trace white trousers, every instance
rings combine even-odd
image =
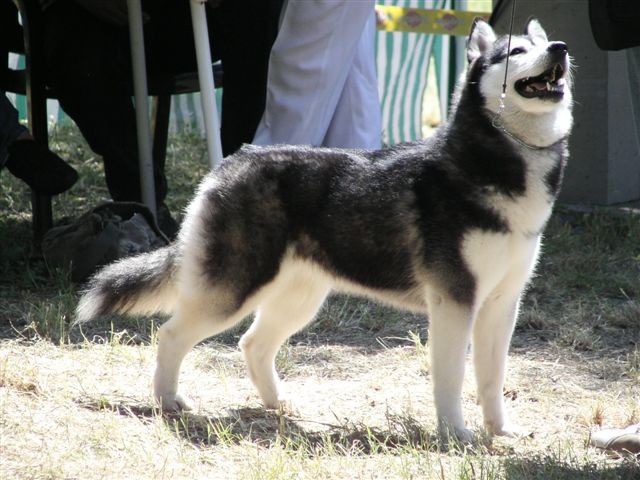
[[[304,144],[316,146],[375,149],[381,147],[381,115],[377,85],[374,44],[375,36],[375,0],[289,0],[283,13],[280,29],[272,50],[269,62],[266,108],[254,138],[254,143],[259,145],[278,144]]]

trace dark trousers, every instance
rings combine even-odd
[[[72,2],[59,1],[45,11],[45,44],[48,80],[56,91],[62,108],[74,120],[93,151],[103,157],[107,185],[112,198],[119,201],[141,201],[135,116],[131,92],[131,63],[127,28],[115,26],[98,19]],[[270,49],[275,39],[281,0],[255,0],[249,1],[223,0],[220,6],[209,11],[209,28],[214,48],[213,57],[222,61],[224,73],[222,120],[222,142],[224,155],[232,153],[243,143],[251,142],[265,105],[267,69]],[[145,27],[145,40],[149,75],[196,71],[196,64],[188,1],[180,0],[160,1],[143,2],[143,10],[149,15]],[[157,203],[161,203],[167,195],[167,183],[163,164],[154,159]]]
[[[10,144],[22,135],[28,131],[27,128],[20,124],[18,120],[18,112],[9,101],[4,92],[0,90],[0,168],[4,165],[7,155],[7,149]]]

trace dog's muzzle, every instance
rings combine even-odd
[[[547,49],[549,59],[550,67],[539,75],[534,77],[526,77],[515,82],[515,89],[517,93],[526,98],[535,98],[552,101],[561,101],[564,95],[565,79],[565,75],[568,69],[567,50],[566,44],[562,42],[551,42]]]

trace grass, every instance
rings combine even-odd
[[[510,413],[535,434],[527,439],[484,439],[473,446],[442,445],[435,436],[435,415],[431,390],[425,320],[364,300],[340,296],[331,298],[314,324],[291,339],[278,355],[277,364],[293,402],[281,411],[265,411],[248,379],[236,343],[246,324],[198,346],[186,358],[180,386],[191,395],[196,409],[176,416],[157,411],[150,397],[156,341],[155,331],[162,319],[108,317],[81,330],[69,329],[78,295],[66,272],[52,270],[31,254],[29,196],[24,186],[3,171],[0,175],[0,269],[0,478],[154,478],[325,479],[348,478],[435,479],[628,479],[640,477],[640,461],[629,457],[614,458],[588,447],[589,432],[605,426],[624,427],[640,420],[640,216],[609,209],[582,212],[560,206],[551,220],[537,274],[526,295],[512,345],[505,395]],[[57,221],[74,218],[107,198],[100,163],[73,128],[54,131],[53,144],[81,173],[81,182],[54,202]],[[171,138],[169,155],[170,207],[179,216],[206,167],[204,145],[194,136],[185,134]],[[469,425],[482,435],[479,409],[476,404],[471,363],[462,398]]]

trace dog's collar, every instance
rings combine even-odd
[[[491,123],[493,127],[499,130],[520,145],[531,150],[543,150],[550,149],[564,141],[568,137],[565,136],[554,142],[546,146],[542,146],[534,145],[528,143],[524,141],[520,138],[506,129],[503,124],[500,117],[500,109],[494,116]]]

